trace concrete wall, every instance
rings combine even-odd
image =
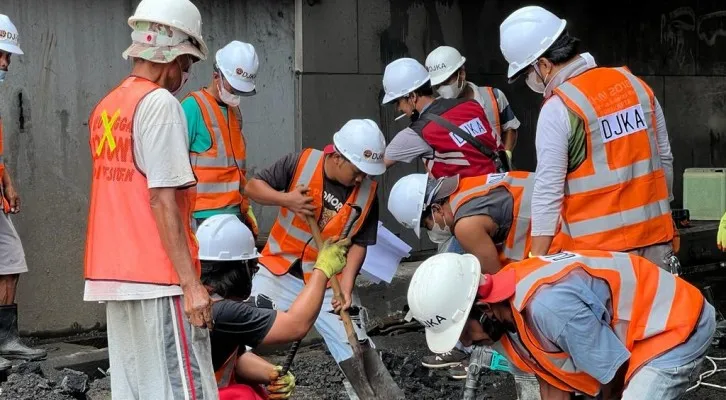
[[[91,109],[101,97],[128,73],[130,64],[119,56],[130,42],[130,29],[126,22],[140,0],[3,0],[0,12],[9,15],[19,28],[21,45],[27,55],[13,58],[6,82],[0,86],[0,110],[5,130],[5,154],[22,198],[22,213],[13,219],[24,244],[30,272],[21,278],[18,302],[21,308],[21,330],[37,332],[87,328],[105,320],[102,306],[82,302],[83,289],[82,270],[90,169],[86,121]],[[294,5],[292,0],[265,2],[255,1],[211,0],[197,3],[203,16],[205,37],[212,53],[233,39],[251,42],[260,54],[261,69],[258,76],[258,95],[242,101],[248,147],[248,165],[251,173],[294,149],[294,88],[292,71],[294,48]],[[185,88],[192,90],[206,84],[211,76],[212,61],[192,68],[192,77]],[[269,225],[274,217],[274,210],[268,209],[258,215],[264,225]]]
[[[380,122],[389,141],[406,122],[393,123],[394,110],[380,106],[382,73],[387,63],[402,56],[414,57],[422,62],[430,51],[442,44],[455,46],[465,55],[468,78],[478,84],[498,87],[505,92],[521,122],[520,136],[514,159],[519,168],[533,170],[536,164],[533,138],[541,97],[529,90],[522,81],[509,86],[505,78],[506,66],[499,49],[499,24],[514,10],[525,5],[536,4],[543,5],[567,20],[571,33],[582,39],[583,49],[592,53],[600,65],[627,65],[651,85],[665,110],[675,159],[676,177],[674,207],[682,204],[682,171],[688,167],[718,167],[726,164],[726,39],[723,27],[726,17],[724,3],[712,0],[674,1],[640,1],[635,7],[632,2],[619,0],[602,2],[492,0],[486,1],[443,0],[316,0],[305,2],[304,6],[303,145],[321,145],[348,119],[356,117],[372,118]],[[382,179],[384,188],[389,188],[399,178],[422,168],[419,164],[393,167]],[[403,229],[386,212],[382,218],[388,227],[410,243],[416,242],[413,234]],[[425,240],[419,243],[424,248],[432,246]],[[385,203],[387,190],[382,190],[381,199]]]

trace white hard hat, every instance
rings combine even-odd
[[[461,335],[472,307],[476,298],[477,291],[481,276],[479,263],[476,257],[470,254],[441,253],[428,258],[418,267],[413,276],[408,290],[407,299],[410,310],[406,318],[408,320],[413,318],[425,326],[425,334],[427,343],[430,350],[436,353],[443,353],[449,351],[455,346]]]
[[[458,188],[459,180],[459,176],[445,177],[437,179],[430,178],[428,174],[412,174],[404,177],[397,181],[393,186],[389,194],[388,205],[388,209],[394,217],[400,224],[409,229],[413,229],[416,236],[420,238],[421,222],[422,212],[433,202],[449,196]]]
[[[196,236],[199,244],[199,256],[200,260],[209,261],[228,261],[249,260],[261,257],[255,246],[254,236],[246,225],[240,221],[236,215],[226,214],[220,214],[208,218],[199,226],[196,232]]]
[[[21,55],[25,53],[19,48],[19,34],[17,29],[8,16],[0,13],[0,50],[14,54]]]
[[[535,62],[557,39],[565,29],[567,20],[561,19],[549,11],[539,6],[528,6],[516,10],[504,20],[500,26],[500,48],[505,59],[509,64],[507,75],[510,79],[518,73]]]
[[[251,95],[256,93],[255,86],[255,80],[259,66],[259,61],[258,56],[253,45],[243,42],[234,40],[216,52],[215,59],[217,66],[231,86],[238,91],[245,92],[244,94]]]
[[[354,119],[349,121],[337,132],[333,136],[333,143],[336,150],[360,170],[366,174],[374,176],[383,174],[387,170],[383,159],[386,145],[385,139],[380,129],[376,123],[369,119]]]
[[[455,72],[464,65],[466,58],[462,56],[458,50],[449,46],[439,46],[428,55],[425,61],[425,65],[429,73],[432,85],[438,85],[446,81]]]
[[[128,20],[128,24],[134,30],[136,22],[151,22],[169,26],[187,34],[194,40],[199,47],[201,53],[202,59],[206,59],[208,53],[208,49],[202,35],[202,20],[200,12],[194,4],[188,0],[142,0],[137,7],[134,14]]]
[[[382,103],[384,105],[410,93],[422,86],[430,80],[429,74],[425,67],[413,58],[400,58],[388,64],[385,69],[383,77],[383,88],[385,93]]]

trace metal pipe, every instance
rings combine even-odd
[[[489,365],[491,355],[484,346],[475,346],[470,357],[467,376],[464,389],[463,400],[475,400],[477,393],[481,386],[481,377],[484,371]]]

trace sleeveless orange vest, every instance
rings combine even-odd
[[[267,243],[262,252],[259,262],[275,275],[285,275],[297,260],[301,260],[305,282],[309,278],[317,257],[318,249],[306,220],[287,209],[281,207],[276,220],[271,230]],[[322,228],[321,233],[323,240],[335,237],[341,237],[346,227],[352,225],[347,237],[353,237],[361,228],[370,210],[376,195],[376,182],[366,177],[352,192],[335,216]],[[323,207],[323,198],[324,176],[323,166],[325,158],[323,152],[313,149],[305,149],[301,154],[294,176],[289,188],[294,188],[302,185],[308,187],[315,207],[315,221],[319,220]],[[353,207],[360,209],[360,214],[354,221],[350,221]]]
[[[90,134],[89,140],[93,169],[85,257],[85,278],[89,280],[109,280],[167,285],[179,284],[179,278],[162,244],[150,203],[150,194],[144,174],[136,167],[133,151],[133,123],[137,106],[146,95],[159,88],[154,82],[132,76],[127,78],[104,98],[94,109],[88,123]],[[191,229],[191,216],[195,195],[194,187],[177,190],[176,196],[181,215],[184,220],[186,237],[192,259],[196,260],[197,277],[201,270],[197,255],[198,246]]]
[[[594,397],[599,391],[601,384],[582,370],[578,370],[570,355],[564,352],[547,352],[530,329],[523,316],[529,301],[541,286],[555,283],[571,272],[578,269],[607,283],[612,294],[612,313],[611,328],[631,354],[625,378],[626,384],[637,370],[651,360],[688,340],[699,320],[704,300],[699,290],[685,281],[665,271],[643,258],[625,253],[601,251],[578,251],[578,253],[565,252],[552,255],[532,258],[506,266],[503,270],[513,269],[516,275],[516,287],[514,296],[509,300],[519,335],[520,345],[513,345],[514,341],[507,338],[504,342],[521,355],[520,360],[525,363],[541,378],[562,390],[573,392],[577,391]]]
[[[4,196],[3,186],[2,182],[2,178],[4,175],[5,167],[3,150],[5,149],[3,144],[4,140],[3,136],[2,119],[0,119],[0,197],[2,205],[2,210],[6,213],[10,212],[10,206]]]
[[[484,86],[482,87],[478,87],[482,101],[482,106],[485,112],[487,118],[490,123],[491,127],[497,136],[501,138],[502,131],[501,127],[500,112],[499,107],[493,88]]]
[[[449,196],[449,203],[454,214],[462,205],[475,198],[486,196],[493,188],[504,187],[513,196],[513,220],[503,247],[499,254],[503,266],[512,261],[518,261],[527,257],[531,249],[530,224],[531,201],[534,182],[533,174],[525,171],[514,171],[509,173],[491,174],[474,177],[462,178],[456,191]]]
[[[249,209],[249,199],[241,193],[247,183],[246,172],[246,146],[242,129],[241,115],[236,107],[227,107],[227,119],[223,114],[221,108],[213,96],[204,90],[200,90],[188,94],[195,99],[201,111],[206,128],[211,134],[211,147],[205,151],[200,153],[191,152],[191,163],[195,174],[198,180],[195,211],[210,210],[239,205],[242,215],[246,217]],[[248,225],[254,226],[253,232],[257,233],[257,227],[251,219],[247,218]]]
[[[568,80],[554,90],[568,108],[583,120],[586,132],[586,158],[580,166],[566,175],[562,215],[563,221],[564,249],[597,249],[613,251],[623,251],[671,241],[674,235],[674,230],[668,198],[667,185],[658,150],[656,136],[655,99],[651,89],[626,68],[595,68]]]

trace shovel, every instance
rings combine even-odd
[[[345,375],[350,382],[356,393],[361,400],[376,399],[389,399],[394,400],[405,399],[405,395],[392,378],[389,372],[383,363],[378,352],[369,346],[368,341],[364,347],[359,341],[349,314],[347,310],[341,310],[339,314],[344,325],[349,344],[354,352],[348,370]],[[318,225],[312,217],[306,217],[318,249],[322,249],[323,242]],[[335,297],[341,304],[344,302],[339,283],[336,277],[332,277],[330,281]],[[357,215],[351,215],[353,221]]]

